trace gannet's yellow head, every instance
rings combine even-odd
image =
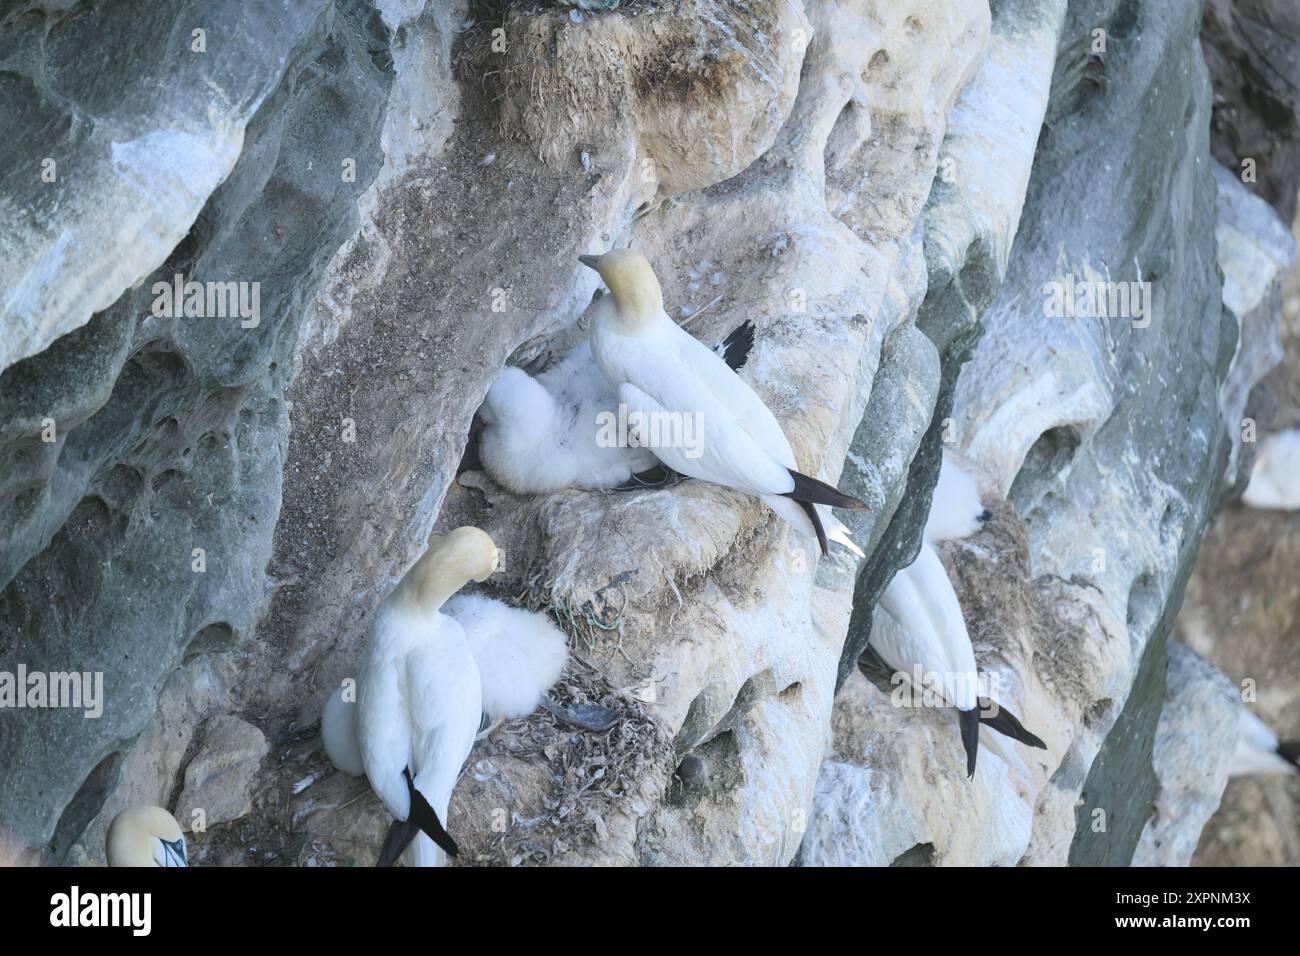
[[[456,529],[428,548],[425,553],[406,574],[395,593],[414,600],[425,611],[436,611],[453,594],[471,580],[480,582],[486,579],[500,567],[503,555],[487,533],[475,527],[465,526]]]
[[[452,531],[432,549],[446,566],[464,574],[466,580],[483,581],[500,567],[502,554],[488,534],[477,527],[463,526]]]
[[[641,253],[628,249],[616,249],[599,256],[589,255],[580,256],[579,261],[598,272],[610,290],[622,320],[634,325],[658,319],[663,311],[663,299],[661,287],[648,261]]]
[[[109,867],[184,867],[188,865],[183,833],[174,817],[163,808],[149,805],[128,807],[117,814],[107,831],[106,852]]]

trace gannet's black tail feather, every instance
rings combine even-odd
[[[794,480],[795,486],[793,490],[784,494],[801,504],[805,502],[843,508],[858,511],[868,511],[867,505],[858,499],[842,493],[835,488],[819,480],[790,469],[786,469]]]
[[[746,363],[754,342],[755,329],[752,321],[747,320],[732,331],[715,349],[733,371],[739,371]]]
[[[822,556],[828,556],[828,540],[823,525],[814,505],[808,502],[795,499],[797,503],[809,519],[817,536]]]
[[[458,847],[443,826],[436,812],[414,785],[409,769],[402,771],[406,781],[410,800],[410,810],[407,820],[393,822],[386,835],[376,867],[392,867],[419,831],[423,832],[451,857],[458,856]]]
[[[419,831],[419,826],[411,821],[398,821],[394,820],[388,830],[375,867],[381,868],[393,866]]]
[[[963,746],[966,753],[968,778],[973,778],[975,770],[978,750],[978,739],[980,719],[978,708],[969,710],[959,710],[959,722]]]
[[[1045,742],[1027,730],[1010,710],[1003,706],[994,703],[988,698],[980,697],[978,701],[978,712],[982,715],[979,720],[994,730],[1028,746],[1039,749],[1046,749]],[[991,716],[982,716],[991,712]]]
[[[1280,743],[1277,749],[1277,754],[1300,770],[1300,740],[1295,741],[1285,742]]]

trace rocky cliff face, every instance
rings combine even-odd
[[[433,533],[474,522],[508,554],[498,596],[552,613],[572,637],[573,663],[555,695],[609,705],[622,719],[607,733],[577,732],[544,713],[509,723],[476,746],[453,800],[450,825],[471,863],[1127,863],[1157,800],[1199,799],[1159,757],[1167,634],[1202,535],[1241,457],[1234,420],[1277,355],[1247,345],[1219,277],[1209,75],[1200,56],[1196,6],[1114,0],[629,2],[604,14],[544,3],[456,5],[419,0],[85,4],[0,2],[0,85],[6,90],[3,260],[0,455],[0,667],[103,672],[105,714],[33,709],[0,711],[0,823],[35,855],[100,863],[105,825],[122,806],[147,800],[178,811],[200,863],[371,863],[387,821],[366,785],[333,772],[318,748],[316,721],[328,692],[354,671],[373,609]],[[655,263],[671,313],[708,342],[749,318],[758,332],[744,375],[782,421],[802,467],[872,506],[849,521],[868,558],[824,558],[747,497],[697,482],[627,493],[508,494],[477,465],[474,413],[505,362],[541,364],[581,336],[596,280],[575,257],[630,241]],[[1014,767],[988,759],[968,784],[951,713],[902,711],[856,668],[880,591],[915,554],[945,442],[974,462],[993,516],[979,536],[944,550],[983,667],[1048,746]],[[1078,281],[1148,288],[1145,313],[1104,319],[1047,314],[1048,287]],[[158,308],[159,288],[185,281],[257,288],[257,309],[206,318]],[[1267,279],[1251,310],[1265,340],[1277,317]],[[89,34],[110,54],[93,70],[73,53]],[[1196,821],[1161,839],[1193,846],[1204,813]]]

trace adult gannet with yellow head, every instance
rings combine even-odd
[[[461,625],[479,673],[482,712],[493,723],[525,716],[535,711],[564,669],[568,654],[566,635],[543,614],[526,611],[478,594],[458,594],[445,603],[440,611]],[[335,768],[352,777],[366,774],[356,726],[356,706],[349,702],[341,685],[327,700],[320,722],[325,754]]]
[[[399,856],[409,866],[439,866],[458,851],[444,824],[452,792],[461,768],[474,743],[482,712],[480,675],[462,625],[441,611],[445,602],[469,581],[483,581],[499,568],[500,554],[490,537],[480,529],[461,526],[427,549],[377,610],[357,688],[357,731],[361,758],[370,783],[394,818],[377,864],[391,866]]]
[[[598,272],[612,293],[596,305],[590,333],[591,349],[597,365],[628,412],[629,421],[667,421],[693,415],[700,429],[700,440],[689,447],[673,447],[667,442],[649,448],[662,463],[682,474],[754,494],[797,529],[817,539],[824,555],[830,539],[861,553],[850,541],[847,529],[830,514],[829,506],[866,510],[865,504],[818,480],[798,472],[792,448],[775,417],[749,385],[732,370],[723,359],[672,321],[664,311],[661,287],[648,261],[638,252],[622,248],[598,256],[582,255],[580,261]],[[650,445],[643,432],[639,440]]]
[[[188,867],[184,837],[179,824],[168,811],[158,806],[139,805],[126,808],[117,814],[108,828],[106,839],[106,856],[109,867]]]

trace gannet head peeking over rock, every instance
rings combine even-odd
[[[150,805],[140,805],[127,808],[118,813],[110,825],[106,836],[106,855],[109,867],[187,867],[186,847],[182,831],[174,817],[163,808]]]
[[[379,856],[379,866],[389,866],[400,856],[408,866],[436,866],[458,851],[443,823],[461,766],[473,746],[481,715],[480,675],[462,626],[440,610],[448,598],[471,580],[483,581],[499,567],[500,553],[488,535],[477,528],[463,526],[429,547],[381,604],[374,621],[357,690],[357,731],[362,759],[369,782],[394,818]]]
[[[829,506],[866,510],[864,503],[798,471],[794,453],[778,422],[754,391],[716,354],[678,326],[664,313],[661,287],[644,255],[631,250],[616,250],[597,256],[581,256],[580,261],[599,272],[612,293],[597,304],[591,324],[590,341],[595,362],[627,411],[629,424],[641,445],[678,473],[754,494],[801,532],[816,537],[824,555],[830,539],[848,543],[847,528],[830,518]],[[693,440],[680,440],[689,433]]]

